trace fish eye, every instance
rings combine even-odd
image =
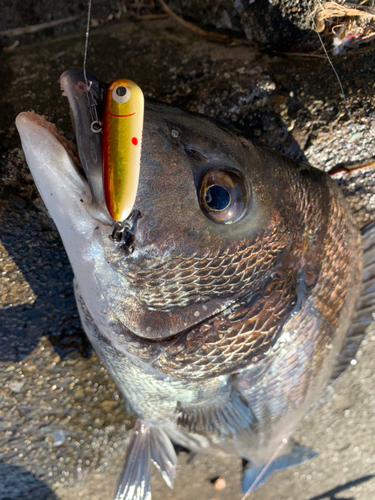
[[[210,219],[217,223],[224,224],[229,224],[237,221],[242,218],[246,211],[249,200],[249,191],[240,173],[234,171],[229,169],[219,168],[217,169],[211,169],[206,172],[200,182],[199,191],[199,200],[203,213]]]
[[[131,93],[129,88],[123,85],[118,85],[120,86],[115,87],[112,92],[112,97],[115,102],[119,103],[123,103],[127,102],[130,98]]]
[[[210,186],[206,189],[205,195],[205,201],[208,207],[212,210],[217,211],[221,211],[226,209],[230,203],[231,198],[229,192],[225,188],[215,184]]]

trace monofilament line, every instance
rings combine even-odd
[[[327,51],[321,36],[317,28],[316,23],[314,20],[315,29],[326,56],[331,66],[339,84],[344,104],[344,106],[348,114],[350,119],[351,119],[351,115],[348,107],[347,104],[345,93],[341,80],[329,56],[328,51]]]
[[[92,0],[88,0],[88,9],[86,30],[85,39],[84,57],[83,64],[83,71],[84,79],[86,87],[86,94],[90,113],[92,122],[91,125],[91,131],[94,133],[101,133],[101,123],[99,120],[97,111],[96,102],[92,93],[91,89],[92,81],[88,81],[86,71],[86,69],[88,50],[89,34],[90,30],[91,12]]]
[[[86,27],[85,44],[84,53],[83,68],[84,78],[86,86],[87,87],[89,87],[88,84],[86,72],[87,57],[88,51],[89,34],[90,28],[91,14],[91,10],[92,0],[88,0],[88,6],[87,23]]]
[[[281,450],[286,444],[291,435],[291,433],[289,433],[288,437],[283,439],[269,460],[264,466],[263,468],[258,475],[255,480],[241,498],[241,500],[246,500],[250,495],[256,488],[259,483],[264,475],[267,471]]]

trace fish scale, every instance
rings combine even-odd
[[[194,271],[182,276],[178,271],[182,262],[186,263],[186,258],[174,257],[164,264],[165,268],[158,266],[156,273],[153,268],[141,271],[131,270],[128,275],[131,281],[132,286],[139,290],[137,298],[149,306],[156,307],[172,307],[185,306],[196,302],[197,298],[202,301],[206,295],[212,297],[215,292],[217,296],[235,293],[243,289],[243,281],[250,279],[254,281],[253,271],[262,272],[262,268],[267,272],[272,265],[272,261],[276,258],[278,252],[282,251],[287,244],[287,236],[281,235],[273,227],[267,240],[267,248],[262,241],[255,241],[251,247],[246,247],[237,253],[237,259],[242,259],[231,267],[231,257],[226,255],[218,257],[207,256],[207,266],[195,268],[194,262],[189,263],[188,271],[193,266]],[[231,279],[227,284],[220,281],[216,282],[218,277],[213,274],[210,269],[220,268],[230,274]],[[185,287],[191,276],[195,276],[194,287],[190,292],[186,292]],[[170,292],[171,287],[177,287],[177,291]],[[267,256],[271,259],[267,263]],[[194,261],[199,259],[195,256]]]

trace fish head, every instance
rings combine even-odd
[[[255,362],[272,347],[285,321],[300,304],[319,274],[319,251],[324,231],[324,208],[316,214],[313,208],[305,209],[316,201],[319,208],[327,190],[324,174],[285,158],[242,137],[236,131],[216,124],[207,118],[182,111],[163,103],[146,101],[145,108],[139,186],[126,237],[118,239],[105,203],[103,191],[100,133],[93,132],[86,84],[81,72],[67,71],[61,77],[61,85],[69,100],[81,168],[77,166],[58,135],[45,120],[30,113],[21,113],[16,120],[26,158],[40,193],[59,231],[73,268],[83,302],[101,334],[120,349],[137,356],[161,372],[179,377],[197,378],[232,372]],[[93,98],[100,115],[103,87],[93,75],[88,75]]]

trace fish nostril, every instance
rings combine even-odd
[[[203,152],[199,149],[195,147],[189,146],[187,146],[186,145],[185,150],[189,155],[198,160],[202,160],[206,161],[208,160],[208,156]]]

